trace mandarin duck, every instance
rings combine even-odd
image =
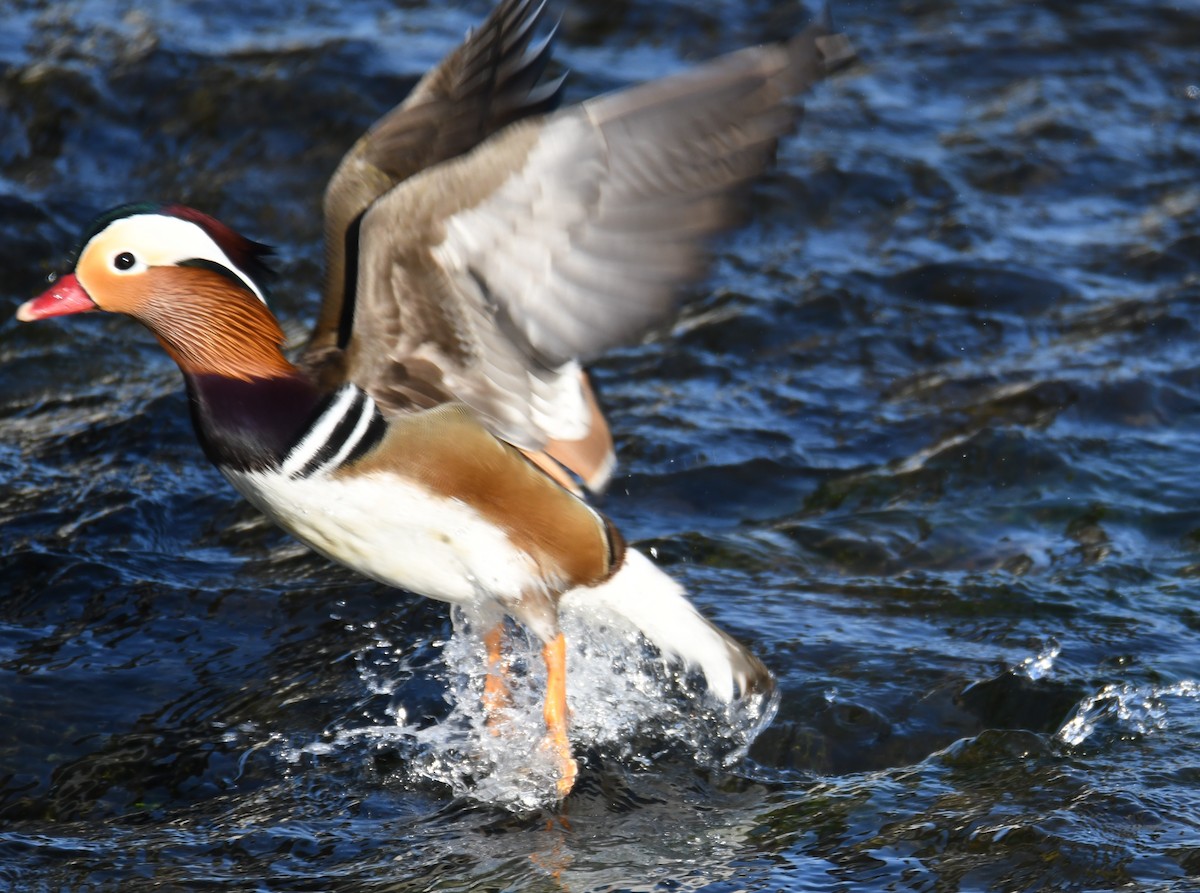
[[[199,211],[176,204],[128,204],[98,218],[83,237],[74,270],[17,310],[23,322],[95,310],[127,314],[148,327],[182,371],[197,436],[207,457],[246,499],[313,550],[389,586],[470,608],[487,621],[485,706],[503,701],[503,680],[496,680],[505,614],[525,625],[541,641],[547,672],[544,719],[560,797],[569,793],[578,772],[568,737],[566,644],[558,622],[559,604],[569,599],[598,605],[630,624],[668,657],[700,670],[710,690],[723,701],[772,690],[774,677],[743,645],[702,617],[677,583],[627,543],[585,497],[602,489],[614,470],[613,439],[582,366],[611,348],[636,341],[673,318],[683,285],[704,274],[706,240],[738,221],[736,192],[771,163],[777,142],[798,120],[797,96],[850,54],[846,39],[832,33],[827,16],[786,42],[736,52],[684,73],[557,110],[562,81],[544,76],[553,35],[535,41],[544,8],[529,0],[506,0],[348,151],[328,184],[324,200],[327,271],[319,317],[309,344],[294,362],[284,351],[284,335],[265,301],[266,248]]]

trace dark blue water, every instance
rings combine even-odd
[[[0,889],[41,890],[1194,890],[1200,887],[1200,6],[1165,2],[844,2],[836,10],[862,61],[817,90],[800,134],[782,147],[779,170],[753,192],[753,224],[717,245],[717,263],[674,332],[603,361],[595,371],[623,462],[603,509],[688,585],[703,608],[754,647],[780,677],[777,720],[730,766],[702,740],[706,720],[669,713],[583,741],[581,782],[562,809],[507,808],[437,736],[453,722],[461,645],[442,608],[363,581],[294,545],[240,502],[203,460],[191,434],[177,371],[149,336],[124,319],[98,317],[0,329]],[[321,188],[344,149],[487,10],[348,0],[287,4],[17,0],[0,7],[0,296],[11,311],[65,264],[79,229],[98,211],[130,199],[171,198],[201,207],[279,250],[275,307],[299,342],[317,304]],[[807,15],[792,4],[576,2],[564,11],[557,56],[569,69],[572,100],[795,30]]]

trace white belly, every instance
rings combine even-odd
[[[400,478],[389,476],[366,476],[352,479],[294,478],[275,472],[224,472],[230,481],[250,502],[311,548],[374,579],[432,598],[466,605],[499,598],[515,603],[525,594],[540,588],[536,564],[528,554],[516,548],[503,531],[461,501],[437,497]]]

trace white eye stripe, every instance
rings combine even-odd
[[[240,269],[203,228],[193,222],[161,214],[139,214],[116,220],[94,237],[89,244],[103,240],[115,249],[107,262],[111,270],[119,274],[130,274],[143,272],[151,266],[170,266],[193,260],[209,261],[229,270],[265,305],[265,297],[257,285]],[[123,270],[117,261],[123,255],[132,255],[135,263]]]

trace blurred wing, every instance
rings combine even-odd
[[[304,361],[312,368],[337,364],[337,353],[349,335],[344,326],[346,294],[354,299],[356,264],[347,269],[346,258],[356,256],[360,215],[382,194],[412,175],[468,151],[510,123],[557,107],[563,78],[542,81],[552,50],[553,31],[536,43],[532,42],[544,19],[545,0],[503,0],[479,28],[419,81],[405,101],[386,114],[346,153],[327,186],[324,203],[327,278],[322,308]]]
[[[790,100],[848,55],[848,44],[821,22],[786,43],[741,51],[680,75],[596,99],[546,118],[516,123],[466,156],[411,178],[378,200],[364,216],[360,247],[359,292],[347,358],[347,374],[386,407],[398,409],[455,398],[468,404],[493,433],[531,453],[548,452],[591,485],[602,484],[608,470],[564,460],[558,445],[586,440],[598,414],[581,379],[581,364],[618,345],[634,342],[675,315],[680,285],[704,274],[707,237],[737,222],[735,191],[770,164],[778,140],[797,120],[798,109]]]

